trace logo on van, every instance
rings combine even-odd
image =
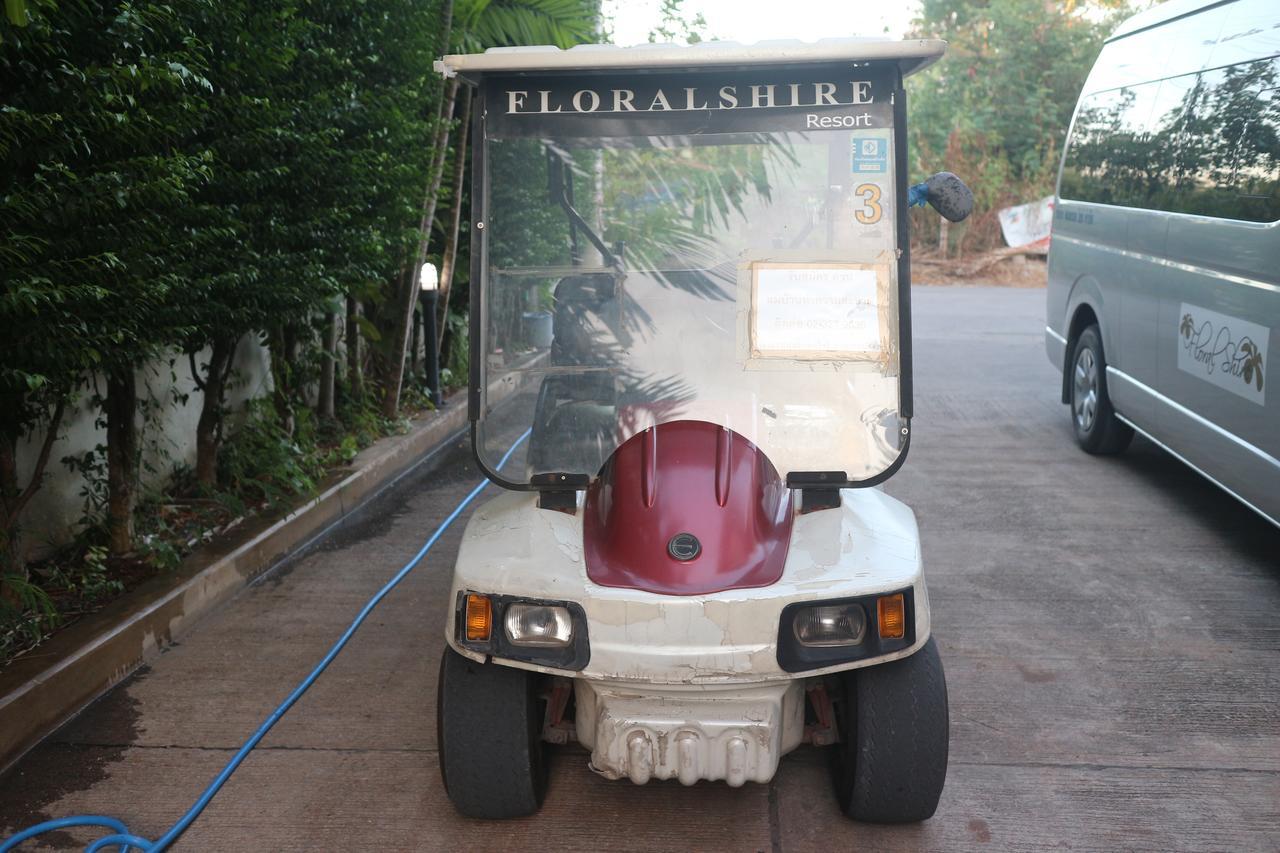
[[[1266,358],[1270,330],[1254,323],[1215,312],[1183,302],[1178,330],[1178,365],[1180,369],[1261,405],[1265,404],[1265,380]]]

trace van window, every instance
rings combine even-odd
[[[1066,154],[1060,187],[1061,198],[1247,221],[1269,222],[1280,220],[1280,61],[1268,59],[1096,93],[1081,100]]]
[[[1088,97],[1078,111],[1064,166],[1060,190],[1061,197],[1099,203],[1140,207],[1140,200],[1152,192],[1151,187],[1164,180],[1164,165],[1152,157],[1155,148],[1150,132],[1150,116],[1158,96],[1159,84],[1148,83],[1099,93]]]
[[[1272,60],[1262,60],[1201,73],[1183,103],[1182,136],[1178,143],[1179,177],[1172,204],[1165,208],[1177,212],[1251,221],[1274,221],[1280,218],[1280,118],[1280,100],[1275,99],[1277,64]]]

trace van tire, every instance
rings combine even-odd
[[[949,716],[945,676],[935,641],[931,637],[920,650],[906,658],[841,674],[844,700],[837,716],[843,740],[834,747],[833,777],[840,808],[853,820],[877,823],[908,823],[926,820],[935,813],[945,782],[949,743]]]
[[[1134,435],[1133,429],[1118,419],[1109,397],[1106,372],[1106,362],[1098,325],[1087,326],[1077,337],[1068,366],[1068,382],[1072,424],[1076,440],[1080,447],[1090,454],[1115,454],[1127,449]]]
[[[437,730],[439,763],[446,793],[459,813],[471,818],[498,819],[521,817],[535,814],[544,800],[548,778],[547,745],[542,741],[543,705],[538,696],[536,673],[492,663],[477,663],[446,647],[441,664],[437,698]]]

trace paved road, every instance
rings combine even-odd
[[[911,459],[887,489],[914,506],[919,516],[952,709],[952,752],[947,787],[937,816],[922,826],[886,828],[849,824],[835,810],[822,753],[805,747],[785,759],[773,784],[733,790],[721,784],[632,786],[591,775],[582,752],[558,752],[547,805],[535,819],[488,824],[459,819],[448,805],[438,778],[433,708],[448,571],[462,527],[378,610],[347,651],[254,754],[175,849],[191,851],[466,850],[957,850],[1066,848],[1076,850],[1280,850],[1280,534],[1144,441],[1116,460],[1091,458],[1075,450],[1041,342],[1043,291],[970,288],[916,289],[917,416]],[[255,586],[43,744],[0,780],[0,828],[83,811],[117,815],[153,838],[177,818],[243,739],[324,651],[364,600],[409,556],[477,476],[461,446],[437,469],[373,507],[367,519]],[[52,841],[63,850],[88,837],[66,832]]]

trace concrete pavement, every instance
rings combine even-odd
[[[1074,448],[1055,373],[1042,353],[1043,291],[976,288],[915,289],[916,418],[910,459],[886,489],[911,504],[919,516],[938,638],[948,676],[952,717],[951,767],[938,816],[919,827],[868,827],[845,821],[834,806],[822,752],[806,747],[787,757],[773,784],[744,786],[610,783],[587,771],[585,752],[557,749],[547,804],[536,818],[497,824],[463,820],[454,813],[441,789],[435,752],[434,698],[449,568],[463,527],[457,524],[423,565],[374,614],[346,651],[249,759],[175,850],[509,850],[931,850],[1068,848],[1078,850],[1276,850],[1280,841],[1280,533],[1142,439],[1120,458],[1091,458]],[[437,469],[414,478],[318,549],[268,576],[206,620],[150,667],[108,694],[0,777],[0,836],[36,820],[86,811],[119,816],[134,830],[154,838],[177,818],[250,732],[311,667],[368,597],[401,565],[479,476],[461,445]],[[76,831],[46,837],[46,849],[76,849],[93,836]]]

